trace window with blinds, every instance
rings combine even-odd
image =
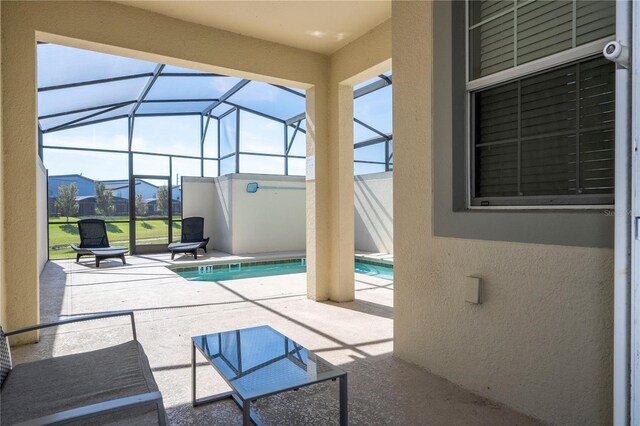
[[[615,1],[572,0],[496,1],[469,1],[469,79],[472,80],[601,39],[613,34],[615,30]]]
[[[542,65],[533,71],[503,80],[477,90],[469,90],[471,151],[471,206],[590,204],[613,204],[614,175],[614,125],[615,65],[603,58],[600,52],[601,46],[595,46],[593,54],[556,67]],[[615,32],[615,2],[579,1],[473,1],[468,3],[469,41],[469,81],[485,77],[530,62],[563,52],[569,52],[577,46],[601,40]]]

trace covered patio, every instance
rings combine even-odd
[[[533,425],[537,422],[504,406],[478,396],[426,371],[394,357],[392,353],[393,286],[390,281],[356,274],[356,301],[347,303],[316,303],[306,298],[305,274],[298,274],[219,282],[188,281],[166,268],[171,265],[168,254],[129,257],[126,267],[106,261],[101,269],[67,260],[50,261],[46,266],[41,279],[41,322],[115,310],[134,310],[139,340],[144,347],[163,397],[170,423],[177,425],[200,424],[226,425],[241,424],[240,410],[230,401],[192,408],[190,397],[190,336],[232,329],[268,324],[349,373],[350,420],[352,424],[438,424]],[[129,325],[126,318],[59,327],[42,332],[39,344],[17,347],[14,351],[15,362],[22,362],[105,347],[125,341],[129,336]],[[328,382],[260,400],[254,406],[266,424],[300,424],[317,425],[338,424],[338,383]],[[198,357],[198,394],[203,395],[227,390],[225,383],[203,359]],[[209,253],[208,261],[239,261],[238,256],[226,257],[220,253]]]
[[[349,402],[338,404],[338,384],[327,381],[276,396],[260,394],[254,407],[267,424],[338,424],[338,406],[346,407],[352,424],[634,424],[638,418],[635,369],[638,299],[634,299],[639,247],[635,234],[640,156],[632,148],[637,103],[630,100],[632,77],[625,48],[632,47],[630,21],[640,15],[630,2],[562,1],[383,1],[377,2],[249,2],[31,1],[0,2],[0,143],[0,324],[5,331],[30,330],[9,338],[16,368],[31,360],[104,348],[132,337],[126,321],[113,318],[36,331],[28,326],[84,314],[131,310],[138,321],[137,336],[150,361],[144,364],[159,385],[146,393],[163,397],[169,424],[247,424],[254,394],[243,395],[243,415],[231,401],[192,407],[190,340],[193,336],[267,325],[301,344],[349,374]],[[268,223],[250,228],[233,211],[257,212],[293,227],[289,216],[263,213],[271,177],[247,178],[249,158],[304,187],[299,193],[296,232],[278,233],[297,257],[304,250],[306,272],[260,278],[190,281],[165,266],[196,264],[184,255],[172,263],[169,254],[155,250],[181,237],[175,226],[194,192],[183,192],[181,176],[198,180],[214,201],[253,201],[250,208],[222,210],[220,225],[249,231],[244,241],[257,242],[255,229],[274,230]],[[127,263],[105,261],[100,268],[60,258],[74,235],[74,209],[55,208],[55,218],[46,216],[49,199],[80,200],[108,222],[112,245],[128,245]],[[95,60],[72,66],[76,79],[41,82],[39,52],[57,46],[145,63],[139,70],[81,77]],[[393,90],[393,132],[359,116],[353,94],[366,87],[369,96]],[[365,243],[379,248],[381,260],[393,253],[393,283],[354,274],[354,256]],[[248,116],[277,130],[273,151],[244,146],[239,126]],[[237,99],[257,86],[260,93],[294,100],[296,110],[270,113]],[[258,259],[265,255],[232,242],[233,251],[216,246],[198,264]],[[226,390],[225,383],[200,356],[197,367],[199,396]],[[118,127],[115,138],[62,140],[56,136],[97,127]],[[80,167],[54,173],[68,189],[49,197],[47,169],[66,162]],[[139,132],[147,128],[169,137],[172,150],[140,143]],[[394,179],[353,179],[359,165],[392,175]],[[34,373],[35,384],[57,397],[54,382]],[[227,81],[205,96],[194,82]],[[603,48],[618,43],[616,64],[603,57]],[[371,202],[375,189],[388,193],[384,203]],[[75,367],[56,370],[79,383]],[[169,116],[194,125],[178,127],[166,122]],[[140,397],[117,385],[123,399]],[[365,238],[356,238],[362,225],[373,229]],[[188,133],[188,150],[175,142]],[[104,203],[110,189],[118,207]],[[224,233],[204,229],[212,241]],[[32,412],[16,404],[16,412],[26,416]],[[94,97],[84,89],[97,89],[104,96]],[[158,424],[164,424],[164,409],[158,409]],[[287,209],[280,198],[269,205]],[[247,191],[252,182],[266,190]],[[59,235],[71,239],[50,244]],[[192,208],[188,216],[204,216]]]

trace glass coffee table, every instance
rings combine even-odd
[[[192,402],[194,406],[217,401],[231,397],[243,411],[243,425],[248,426],[252,423],[259,425],[264,424],[251,409],[251,403],[261,398],[330,380],[339,379],[340,425],[344,426],[348,425],[347,392],[347,373],[331,364],[292,340],[268,326],[262,326],[192,337]],[[232,389],[228,392],[196,399],[196,348],[217,371]]]

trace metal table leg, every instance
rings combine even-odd
[[[250,400],[244,400],[243,403],[242,407],[243,415],[243,426],[251,426],[252,424],[251,413]]]
[[[254,411],[250,408],[250,400],[245,401],[232,391],[225,392],[201,398],[196,398],[196,346],[192,339],[191,365],[192,379],[192,404],[194,407],[230,398],[240,407],[243,413],[243,425],[248,426],[254,424],[257,426],[263,426],[264,424]]]
[[[339,389],[340,411],[340,426],[348,426],[348,396],[347,375],[339,377]]]
[[[196,361],[195,363],[196,350],[195,341],[194,343],[192,339],[191,363],[192,383],[192,405],[196,407]]]

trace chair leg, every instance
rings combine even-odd
[[[205,253],[207,253],[207,249],[206,244],[203,248]]]
[[[95,266],[98,268],[100,265],[100,258],[96,256],[95,261]]]
[[[123,253],[120,257],[122,261],[123,264],[126,264],[125,256]]]
[[[78,253],[76,257],[76,263],[79,263],[80,257],[81,259],[81,254]]]
[[[194,255],[194,259],[197,259],[197,255],[198,257],[197,252],[197,248],[196,251],[195,249],[193,253]]]
[[[176,253],[172,251],[171,254],[171,260],[174,260],[175,254]]]

